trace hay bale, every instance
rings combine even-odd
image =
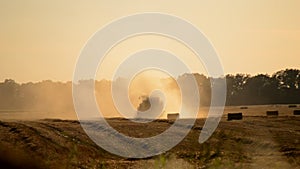
[[[294,110],[293,113],[295,115],[300,115],[300,110]]]
[[[269,116],[278,116],[279,114],[279,112],[277,111],[266,111],[266,115]]]
[[[289,105],[288,108],[293,108],[297,107],[297,105]]]
[[[233,120],[242,120],[243,116],[242,113],[228,113],[228,118],[227,119],[228,121]]]
[[[167,114],[167,119],[170,120],[175,120],[179,118],[179,113],[173,113],[171,114]]]

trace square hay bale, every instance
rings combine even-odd
[[[293,113],[295,115],[300,115],[300,110],[294,110]]]
[[[175,120],[179,118],[179,113],[170,113],[172,114],[167,114],[167,119],[170,120]]]
[[[269,116],[278,116],[279,114],[279,112],[277,111],[266,111],[266,115]]]
[[[243,116],[243,114],[241,113],[228,113],[228,118],[227,119],[228,121],[233,120],[242,120]]]

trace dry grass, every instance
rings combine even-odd
[[[264,116],[250,117],[246,116],[240,121],[226,121],[226,117],[222,119],[217,129],[210,139],[203,144],[198,144],[198,138],[204,123],[204,119],[197,120],[193,128],[185,139],[179,144],[167,152],[155,157],[144,159],[128,159],[119,157],[109,153],[95,145],[84,132],[78,122],[73,120],[59,120],[54,119],[29,121],[9,120],[4,120],[0,121],[0,131],[1,135],[0,140],[0,166],[6,165],[6,168],[117,168],[300,168],[300,117],[292,116],[285,116],[274,118],[262,117]],[[148,137],[156,135],[162,132],[172,125],[166,120],[159,120],[146,124],[142,124],[134,123],[124,119],[116,118],[107,120],[115,129],[129,136],[138,137]],[[250,106],[247,111],[251,110]]]

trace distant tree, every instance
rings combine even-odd
[[[271,83],[271,79],[269,75],[260,74],[258,75],[257,75],[248,79],[244,86],[244,94],[246,97],[246,102],[253,104],[266,104],[271,101],[273,101],[275,100],[272,100],[272,96],[276,91],[277,86],[274,85],[274,83]]]
[[[11,79],[7,79],[4,81],[5,82],[0,84],[0,99],[1,103],[0,103],[4,110],[5,109],[10,109],[10,107],[16,108],[20,106],[18,106],[19,87],[20,85],[15,82],[15,81]]]
[[[279,81],[279,87],[282,89],[290,89],[292,90],[299,89],[300,83],[300,70],[294,69],[285,69],[287,70],[282,70],[275,73],[273,76],[275,78]]]
[[[278,89],[280,90],[279,93],[280,94],[279,99],[280,97],[279,101],[282,103],[296,103],[300,102],[300,87],[299,89],[300,83],[300,70],[294,69],[285,69],[287,70],[282,70],[277,72],[273,74],[273,78],[275,78],[279,83]]]
[[[211,82],[210,78],[207,77],[202,74],[194,74],[195,78],[197,82],[200,96],[200,105],[203,106],[209,106],[211,102]]]
[[[250,75],[244,74],[237,74],[235,75],[226,75],[227,91],[227,104],[233,105],[236,104],[244,104],[245,101],[247,96],[245,96],[244,89],[245,89],[245,85],[247,81],[250,77]]]

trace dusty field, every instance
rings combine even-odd
[[[77,121],[69,120],[35,120],[31,121],[9,120],[2,120],[0,123],[0,148],[1,156],[0,163],[1,168],[34,168],[273,168],[300,168],[300,117],[288,116],[274,118],[262,117],[246,117],[241,121],[228,121],[224,118],[211,138],[203,144],[198,143],[199,134],[204,123],[204,119],[199,119],[187,137],[178,145],[169,151],[161,155],[146,159],[126,159],[111,154],[105,151],[94,144],[83,131],[80,125]],[[171,124],[165,120],[161,120],[146,124],[131,123],[130,121],[122,119],[108,119],[109,123],[117,130],[127,135],[137,137],[147,137],[155,135],[167,129]]]

